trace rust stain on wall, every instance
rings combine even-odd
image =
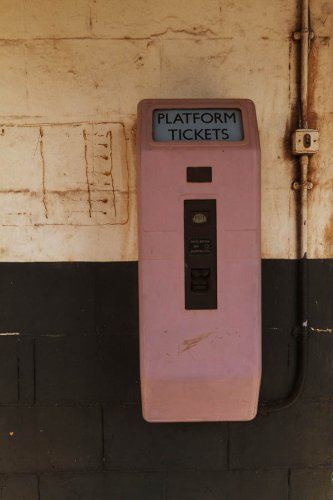
[[[325,228],[324,235],[324,242],[328,247],[332,247],[333,245],[333,214],[332,214],[328,223]]]
[[[114,209],[115,217],[117,216],[117,211],[115,194],[115,190],[113,174],[113,164],[112,145],[112,132],[108,130],[107,136],[109,139],[109,151],[110,169],[109,174],[111,178],[112,195],[113,201],[113,205]],[[108,159],[108,157],[105,158]]]
[[[39,129],[39,144],[41,161],[42,169],[42,197],[45,214],[45,218],[48,219],[48,210],[46,198],[45,174],[46,164],[45,166],[44,147],[43,137],[44,135],[43,129],[41,126]]]
[[[318,90],[319,63],[320,51],[318,38],[314,38],[311,44],[309,56],[309,70],[308,93],[308,116],[309,128],[317,129],[319,125],[319,118],[316,109],[316,94]],[[315,155],[310,157],[309,162],[308,178],[310,179],[315,189],[318,184],[320,189],[319,181],[318,154]],[[311,190],[308,195],[308,199],[309,207],[311,207],[313,198]]]
[[[102,122],[93,124],[84,124],[80,123],[40,125],[4,125],[4,130],[8,132],[5,146],[1,152],[6,156],[6,162],[16,167],[11,173],[24,179],[24,186],[20,189],[11,186],[6,187],[6,179],[3,180],[0,190],[0,203],[3,215],[2,226],[24,225],[29,226],[53,225],[72,226],[108,226],[127,225],[129,218],[129,163],[126,130],[123,123]],[[25,140],[23,137],[28,137],[30,142],[26,154],[31,173],[30,177],[25,178],[26,173],[24,165],[18,159],[19,151],[16,144]],[[30,212],[21,209],[38,197],[42,199],[45,219],[44,223],[37,206]],[[37,144],[35,150],[32,150],[32,139],[37,132]],[[41,164],[41,174],[35,169]],[[13,185],[13,181],[9,175],[8,182]],[[36,156],[36,151],[39,151],[40,162]]]
[[[316,95],[319,70],[319,59],[320,55],[319,40],[315,38],[312,42],[310,51],[309,56],[309,72],[308,95],[308,104],[309,126],[311,128],[318,128],[318,115],[316,112]]]
[[[89,211],[89,216],[91,219],[92,213],[91,194],[89,178],[88,153],[87,155],[88,148],[87,141],[87,133],[85,129],[83,131],[84,149],[85,169],[86,180],[87,186],[88,201]]]

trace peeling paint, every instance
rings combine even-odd
[[[198,25],[193,27],[189,29],[175,29],[168,27],[164,30],[160,32],[150,34],[148,38],[159,38],[168,35],[182,34],[198,37],[216,37],[219,35],[211,29],[206,29],[202,26]]]
[[[333,329],[331,328],[316,328],[310,327],[310,331],[316,333],[320,334],[321,333],[333,333]]]

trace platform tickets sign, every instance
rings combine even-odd
[[[191,141],[240,141],[244,139],[242,116],[240,109],[227,108],[213,109],[208,108],[206,109],[158,109],[153,111],[153,137],[154,141],[170,142]]]

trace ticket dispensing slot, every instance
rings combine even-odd
[[[201,166],[195,167],[189,167],[191,166],[187,167],[187,182],[192,182],[203,183],[212,182],[212,167],[208,166],[202,167]]]
[[[184,200],[184,228],[185,266],[185,307],[187,310],[196,309],[217,309],[217,286],[216,263],[216,200]]]

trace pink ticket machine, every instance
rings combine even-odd
[[[179,99],[173,100],[143,100],[138,107],[139,283],[141,389],[144,419],[151,422],[220,421],[249,420],[256,416],[261,373],[260,205],[260,149],[255,107],[251,101],[243,99]]]

